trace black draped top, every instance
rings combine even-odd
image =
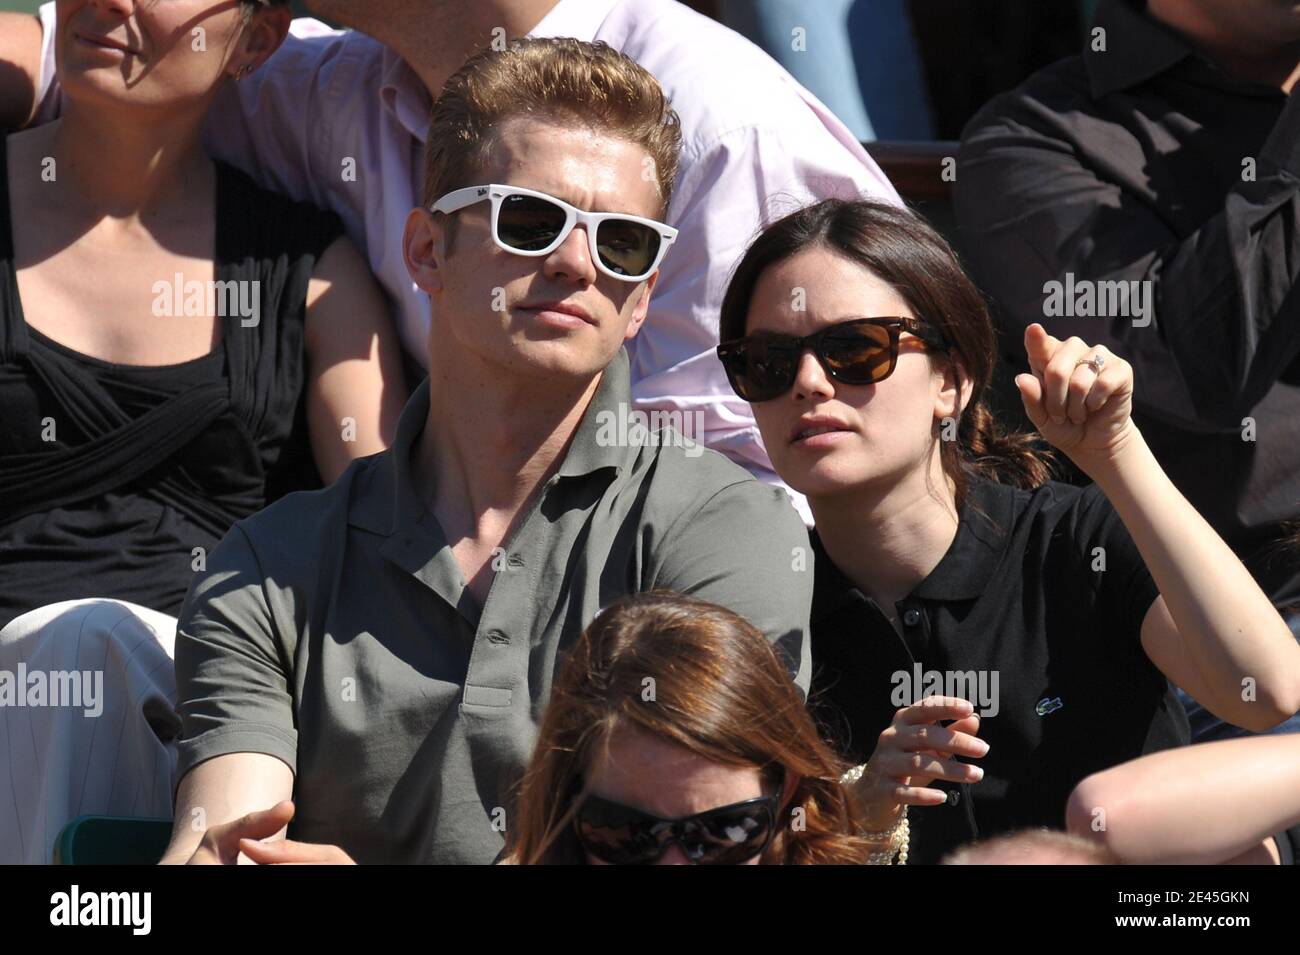
[[[114,597],[176,615],[194,573],[233,522],[258,510],[282,493],[318,483],[307,440],[303,403],[305,302],[308,284],[318,258],[342,232],[337,216],[268,192],[231,167],[217,165],[216,280],[257,296],[259,310],[225,308],[218,348],[197,360],[161,367],[118,365],[83,355],[28,327],[17,288],[5,142],[0,138],[0,626],[27,610],[59,601],[90,597]]]

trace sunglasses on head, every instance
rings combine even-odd
[[[655,220],[619,213],[590,213],[542,192],[514,186],[491,184],[458,189],[441,197],[430,209],[435,212],[452,213],[484,200],[491,201],[491,232],[496,245],[507,252],[527,256],[547,256],[559,247],[578,223],[582,224],[587,234],[592,260],[602,273],[623,281],[641,281],[653,273],[677,235],[677,230]]]
[[[832,380],[848,385],[861,385],[877,383],[889,377],[897,365],[901,332],[907,331],[935,350],[948,351],[947,343],[939,331],[926,323],[905,316],[856,319],[837,323],[804,337],[769,334],[756,335],[724,342],[716,350],[732,387],[738,396],[749,402],[766,401],[782,395],[794,385],[803,352],[810,349]]]
[[[653,863],[675,842],[693,864],[720,865],[744,863],[766,849],[774,833],[778,796],[763,796],[674,820],[665,819],[590,794],[575,813],[574,826],[578,841],[588,853],[606,863],[620,865]]]

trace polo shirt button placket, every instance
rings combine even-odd
[[[510,643],[511,636],[499,629],[494,628],[485,632],[486,639],[491,643],[497,645],[505,645]],[[525,563],[523,556],[516,552],[509,555],[506,559],[505,564],[508,571],[523,567]]]

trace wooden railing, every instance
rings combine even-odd
[[[959,145],[956,141],[878,141],[863,143],[864,147],[875,160],[903,198],[909,201],[951,203],[952,173],[945,178],[945,158],[954,160],[947,165],[953,169]]]

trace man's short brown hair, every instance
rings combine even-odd
[[[585,42],[570,38],[525,38],[512,41],[505,50],[486,48],[476,53],[448,80],[432,111],[425,172],[424,203],[426,207],[453,189],[482,184],[475,181],[485,167],[495,140],[494,128],[507,119],[522,115],[576,123],[643,147],[653,161],[664,212],[668,206],[679,163],[681,137],[679,120],[657,80],[636,62],[602,42]]]

